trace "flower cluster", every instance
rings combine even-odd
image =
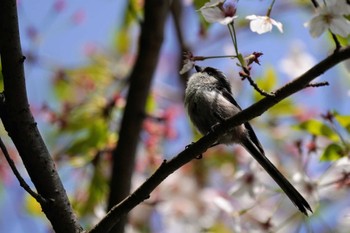
[[[199,10],[207,22],[212,23],[218,22],[224,25],[227,25],[233,22],[234,19],[237,18],[236,13],[236,1],[230,0],[212,0],[207,3],[201,8]],[[250,20],[250,29],[254,32],[261,34],[271,31],[273,26],[276,26],[278,30],[282,33],[283,32],[282,23],[276,21],[268,16],[261,16],[251,15],[246,17],[246,19]]]

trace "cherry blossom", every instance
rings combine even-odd
[[[335,1],[328,0],[326,4],[322,5],[316,9],[317,14],[309,21],[304,24],[305,27],[309,28],[310,33],[312,37],[318,37],[323,34],[325,30],[329,29],[333,33],[345,37],[350,34],[350,21],[343,16],[350,14],[350,6],[345,0],[341,0]]]
[[[261,182],[261,181],[256,171],[257,167],[257,163],[250,163],[248,168],[244,171],[242,170],[237,172],[234,177],[235,181],[234,185],[230,188],[229,192],[232,196],[233,194],[237,195],[242,195],[248,193],[253,199],[256,195],[256,194],[261,192],[263,188]]]
[[[212,23],[218,22],[221,24],[226,25],[232,22],[238,16],[235,16],[236,10],[236,6],[235,1],[217,0],[210,0],[212,1],[208,2],[202,7],[199,10],[207,22]]]
[[[282,33],[283,33],[283,24],[267,16],[262,16],[250,15],[245,18],[251,21],[250,24],[250,29],[254,32],[261,34],[272,31],[273,25],[277,27],[278,30]]]

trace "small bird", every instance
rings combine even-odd
[[[211,131],[216,125],[233,116],[242,110],[235,100],[232,95],[231,87],[225,75],[220,71],[211,67],[207,67],[203,68],[195,65],[196,72],[188,79],[185,95],[185,107],[192,122],[201,134],[204,135]],[[234,143],[242,145],[266,171],[275,181],[303,214],[308,215],[307,209],[312,212],[311,207],[305,199],[283,175],[279,171],[269,160],[265,155],[263,148],[250,124],[247,122],[234,128],[220,137],[215,145],[221,143],[226,144],[230,144]]]

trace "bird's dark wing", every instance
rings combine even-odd
[[[264,152],[263,148],[254,131],[252,127],[249,122],[245,122],[244,125],[247,130],[248,134],[248,135],[251,140],[256,146],[263,155],[264,153]],[[221,91],[224,97],[228,100],[234,105],[241,110],[242,110],[238,103],[236,102],[231,93],[224,89],[221,90]]]

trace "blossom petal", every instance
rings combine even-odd
[[[227,25],[233,21],[234,19],[238,17],[239,16],[235,16],[231,17],[226,17],[218,22],[221,24],[226,25]]]
[[[330,30],[335,34],[339,35],[343,37],[347,37],[350,33],[350,21],[349,21],[343,17],[338,17],[333,19],[331,24],[330,25]]]
[[[283,27],[282,23],[278,22],[271,18],[267,16],[262,16],[250,15],[245,17],[247,18],[245,19],[251,20],[250,25],[250,29],[254,32],[261,34],[268,32],[272,30],[273,25],[277,27],[278,30],[282,33],[283,33]]]
[[[206,21],[210,23],[213,23],[221,21],[223,18],[224,20],[224,15],[222,11],[218,8],[217,7],[214,7],[210,8],[205,8],[201,10],[201,12]]]
[[[271,23],[276,26],[278,30],[282,33],[283,33],[283,27],[282,23],[274,20],[275,19],[270,18]]]
[[[244,17],[249,20],[255,20],[259,17],[255,15],[251,15]]]
[[[350,34],[350,21],[343,16],[350,14],[350,5],[344,0],[328,0],[326,4],[328,5],[324,4],[317,8],[317,15],[308,22],[303,25],[308,27],[312,37],[319,37],[325,30],[329,29],[335,34],[345,37]]]
[[[271,24],[267,21],[265,19],[259,18],[261,19],[257,19],[250,22],[250,28],[253,32],[257,32],[258,34],[262,34],[268,32],[272,30],[272,24]]]
[[[182,75],[183,74],[187,72],[193,68],[195,63],[192,61],[188,59],[186,59],[182,68],[179,73]]]
[[[304,26],[309,28],[309,33],[310,31],[311,36],[315,38],[320,36],[327,28],[327,25],[323,22],[322,17],[323,16],[319,16],[315,17],[308,22],[304,24]]]
[[[225,0],[212,0],[209,2],[205,3],[205,5],[199,9],[200,11],[204,9],[213,8],[219,5],[220,4],[225,2]]]

